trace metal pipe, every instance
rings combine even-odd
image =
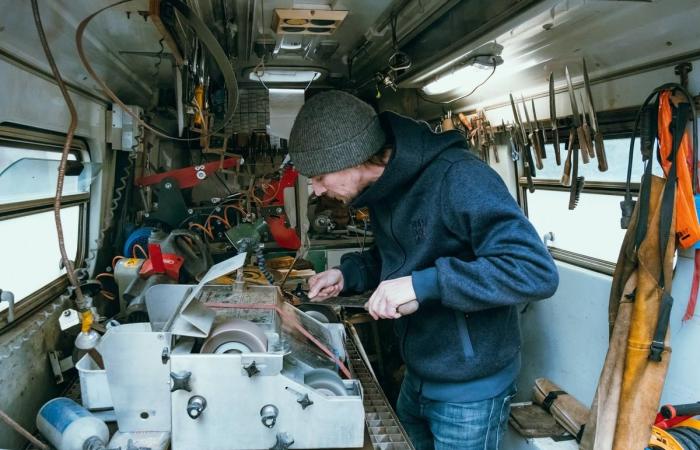
[[[36,447],[41,450],[49,450],[48,446],[36,438],[24,428],[7,415],[4,411],[0,409],[0,417],[8,426],[27,439]]]

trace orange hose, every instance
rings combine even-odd
[[[133,258],[137,258],[136,253],[136,251],[137,249],[141,251],[143,256],[147,259],[148,258],[148,254],[143,248],[143,247],[138,244],[135,244],[133,247],[132,252]]]
[[[197,223],[191,223],[190,225],[189,223],[189,228],[197,228],[203,230],[204,233],[212,240],[214,239],[213,235],[210,230],[203,226]]]
[[[112,268],[114,268],[117,261],[118,261],[125,258],[124,256],[115,256],[112,260]]]

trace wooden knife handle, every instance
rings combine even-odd
[[[558,130],[555,129],[553,132],[553,147],[554,145],[555,158],[557,166],[561,166],[561,159],[560,144],[559,139]]]
[[[598,162],[598,167],[600,172],[604,172],[608,170],[608,166],[606,154],[604,146],[604,141],[602,133],[599,131],[597,131],[594,136],[595,140],[595,151],[597,156]]]
[[[541,156],[542,151],[540,145],[538,137],[536,133],[532,133],[528,135],[528,136],[534,148],[535,162],[536,167],[539,171],[543,169],[543,164]]]
[[[581,152],[582,160],[584,164],[588,164],[590,160],[589,154],[587,147],[587,142],[583,126],[576,128],[576,133],[578,138],[579,146],[582,150]]]

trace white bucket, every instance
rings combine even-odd
[[[89,410],[94,410],[109,409],[113,408],[113,403],[105,370],[101,370],[90,356],[87,354],[80,359],[76,365],[79,375],[82,400],[83,406]]]

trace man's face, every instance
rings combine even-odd
[[[368,183],[363,176],[363,166],[357,166],[339,171],[317,176],[311,178],[313,192],[318,196],[324,195],[341,201],[345,204],[349,203],[355,198],[367,187]]]

